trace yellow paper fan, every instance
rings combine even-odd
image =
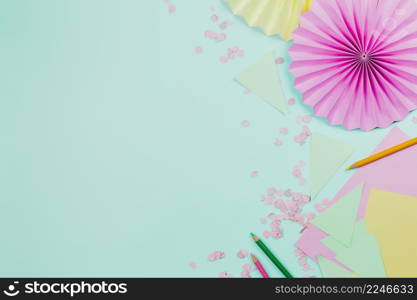
[[[241,15],[246,21],[249,26],[254,27],[260,27],[265,34],[269,36],[277,34],[287,41],[291,39],[293,30],[298,27],[300,14],[309,9],[313,0],[225,0],[229,5],[233,13],[237,15]]]

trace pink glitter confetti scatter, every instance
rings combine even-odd
[[[303,269],[303,271],[309,271],[314,269],[307,263],[307,255],[301,250],[297,248],[298,249],[294,250],[294,254],[298,259],[298,261],[300,265]]]
[[[417,124],[417,117],[413,117],[412,121]]]
[[[252,268],[249,264],[245,264],[241,267],[244,269],[240,272],[242,278],[251,278],[250,273],[255,270],[253,269]]]
[[[201,54],[203,52],[203,48],[199,46],[195,48],[195,53],[197,54]]]
[[[217,15],[213,14],[210,19],[212,20],[210,21],[216,22],[220,19],[219,18]]]
[[[284,59],[281,57],[277,57],[279,58],[276,58],[275,62],[276,64],[280,64],[284,63]]]
[[[287,135],[289,131],[288,128],[280,128],[280,133],[283,135]]]
[[[170,12],[171,14],[175,12],[176,10],[176,6],[172,4],[171,3],[168,7],[169,14]]]
[[[267,222],[268,221],[264,218],[260,218],[260,223],[262,224],[266,224]]]
[[[323,199],[321,203],[316,203],[314,206],[317,211],[321,213],[322,212],[324,211],[331,206],[331,202],[326,198],[324,199]]]
[[[311,116],[309,115],[304,115],[302,119],[304,123],[308,123],[311,122]]]
[[[250,175],[252,178],[255,178],[259,176],[259,172],[257,171],[252,171]]]
[[[242,126],[244,127],[248,127],[250,125],[250,121],[246,120],[243,120],[241,123]]]
[[[299,179],[300,177],[301,179],[302,173],[300,167],[296,166],[293,167],[293,171],[292,173],[294,177]]]
[[[225,253],[221,251],[215,251],[211,253],[208,256],[208,260],[211,262],[222,259],[225,257]]]
[[[232,278],[232,275],[227,272],[220,272],[219,275],[220,278]]]
[[[227,52],[227,56],[228,60],[232,60],[236,58],[244,55],[244,51],[238,47],[236,46],[232,48],[228,48]],[[225,33],[221,33],[224,34],[226,37],[226,34]]]
[[[292,106],[295,105],[296,101],[296,99],[294,98],[290,98],[288,101],[288,105]]]
[[[276,137],[274,144],[276,146],[282,146],[283,145],[283,141],[277,138]]]
[[[300,178],[299,181],[300,185],[306,185],[307,184],[307,180],[304,178]]]
[[[188,265],[193,269],[195,269],[197,265],[195,262],[190,262]]]
[[[304,145],[308,137],[311,136],[311,132],[308,126],[303,126],[302,131],[300,134],[294,137],[294,141],[300,145],[300,146]]]
[[[238,254],[236,254],[239,259],[243,259],[246,258],[247,254],[248,254],[248,250],[246,249],[241,249],[236,253]]]
[[[222,41],[226,40],[227,36],[227,34],[226,33],[222,33],[218,35],[217,38],[218,41]]]
[[[277,189],[269,188],[266,195],[261,195],[262,202],[267,205],[271,205],[268,203],[273,203],[273,206],[281,213],[270,213],[266,216],[266,220],[269,220],[270,230],[265,230],[262,234],[264,238],[271,238],[278,239],[283,236],[282,221],[289,221],[294,222],[304,227],[314,216],[314,214],[303,214],[302,210],[306,203],[310,202],[310,198],[308,195],[294,192],[288,189],[284,191]],[[299,166],[294,167],[294,169],[297,173],[300,171]],[[285,197],[285,200],[280,197]],[[274,191],[274,193],[270,192]]]
[[[219,60],[221,61],[219,62],[226,63],[228,62],[228,57],[224,56],[222,56],[222,58],[221,56]]]
[[[219,27],[220,29],[225,30],[230,26],[234,24],[234,22],[230,21],[225,21],[223,22],[219,25]]]
[[[227,39],[227,35],[226,33],[222,33],[218,34],[215,32],[211,30],[205,30],[204,32],[204,36],[207,38],[220,42],[225,41]]]

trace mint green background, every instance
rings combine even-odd
[[[281,276],[264,258],[248,237],[250,230],[260,234],[268,227],[259,223],[259,218],[274,210],[259,203],[259,197],[270,185],[306,193],[309,187],[301,187],[291,174],[292,167],[301,159],[308,160],[308,145],[301,147],[292,140],[302,129],[294,120],[298,114],[307,114],[309,109],[297,103],[286,117],[253,95],[244,95],[242,87],[233,81],[233,76],[267,52],[273,50],[284,57],[289,46],[276,37],[266,37],[257,29],[248,28],[240,18],[235,18],[223,3],[213,0],[171,0],[177,7],[177,13],[170,15],[163,1],[123,0],[2,0],[0,4],[0,184],[1,276],[170,276],[217,276],[222,270],[238,276],[245,261],[237,259],[235,253],[241,248],[248,248],[261,258],[272,276]],[[324,134],[347,141],[357,148],[350,162],[361,158],[377,144],[388,129],[369,132],[351,132],[330,126],[315,118],[309,127]],[[292,251],[301,227],[293,224],[284,224],[284,239],[266,241],[296,276],[312,275],[320,276],[316,266],[314,272],[302,272]],[[219,17],[237,21],[227,32],[230,37],[220,44],[204,38],[204,29],[217,29],[210,20],[210,6],[217,7]],[[347,173],[340,171],[314,202],[333,195],[347,178]],[[217,59],[233,45],[245,49],[245,56],[223,65]],[[299,95],[291,88],[291,79],[285,65],[280,68],[288,97]],[[281,127],[288,127],[291,134],[282,138],[285,145],[279,148],[272,145]],[[207,255],[216,249],[226,251],[226,259],[212,263],[207,261]],[[411,135],[417,129],[410,117],[397,125]],[[204,54],[194,55],[194,47],[204,46]],[[239,123],[247,118],[252,123],[247,129]],[[249,175],[253,169],[261,174],[254,180]],[[194,271],[187,265],[194,260],[199,265]],[[304,211],[314,211],[312,205]]]

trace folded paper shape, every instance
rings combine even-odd
[[[298,26],[300,14],[310,8],[312,0],[225,0],[229,5],[233,13],[237,15],[241,15],[250,27],[260,27],[266,35],[279,35],[286,41],[291,39],[293,30]]]
[[[348,247],[350,246],[355,226],[355,222],[361,197],[362,187],[359,187],[341,199],[311,221],[312,224],[316,226],[341,243]]]
[[[382,278],[386,277],[385,269],[377,239],[374,234],[368,234],[365,227],[365,222],[362,220],[356,222],[353,236],[351,244],[347,247],[337,241],[337,240],[330,236],[322,240],[322,243],[333,250],[336,254],[336,259],[345,265],[349,266],[355,273],[360,274],[361,277],[372,278]]]
[[[310,10],[300,17],[300,27],[293,32],[294,42],[290,50],[293,61],[290,68],[295,77],[295,86],[302,94],[303,103],[313,107],[315,115],[326,118],[331,125],[342,125],[349,130],[359,128],[367,131],[379,127],[385,128],[395,121],[403,120],[409,112],[417,108],[417,35],[417,3],[412,0],[332,0],[315,0]]]
[[[236,76],[235,79],[241,84],[250,90],[258,96],[279,110],[284,113],[287,111],[287,107],[277,67],[274,60],[275,60],[274,52],[270,52],[262,57],[254,64]]]
[[[417,220],[416,216],[417,208],[417,197],[409,196],[376,189],[372,189],[369,194],[368,207],[366,213],[365,221],[367,230],[373,233],[377,236],[388,277],[417,277]]]
[[[358,275],[343,268],[332,261],[325,258],[319,255],[318,260],[319,267],[323,277],[326,278],[356,278],[359,276]]]

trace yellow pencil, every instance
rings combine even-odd
[[[361,167],[385,157],[395,153],[412,146],[417,144],[417,138],[414,138],[409,140],[398,145],[394,146],[376,154],[370,156],[366,158],[356,162],[347,168],[346,170],[348,170]]]

